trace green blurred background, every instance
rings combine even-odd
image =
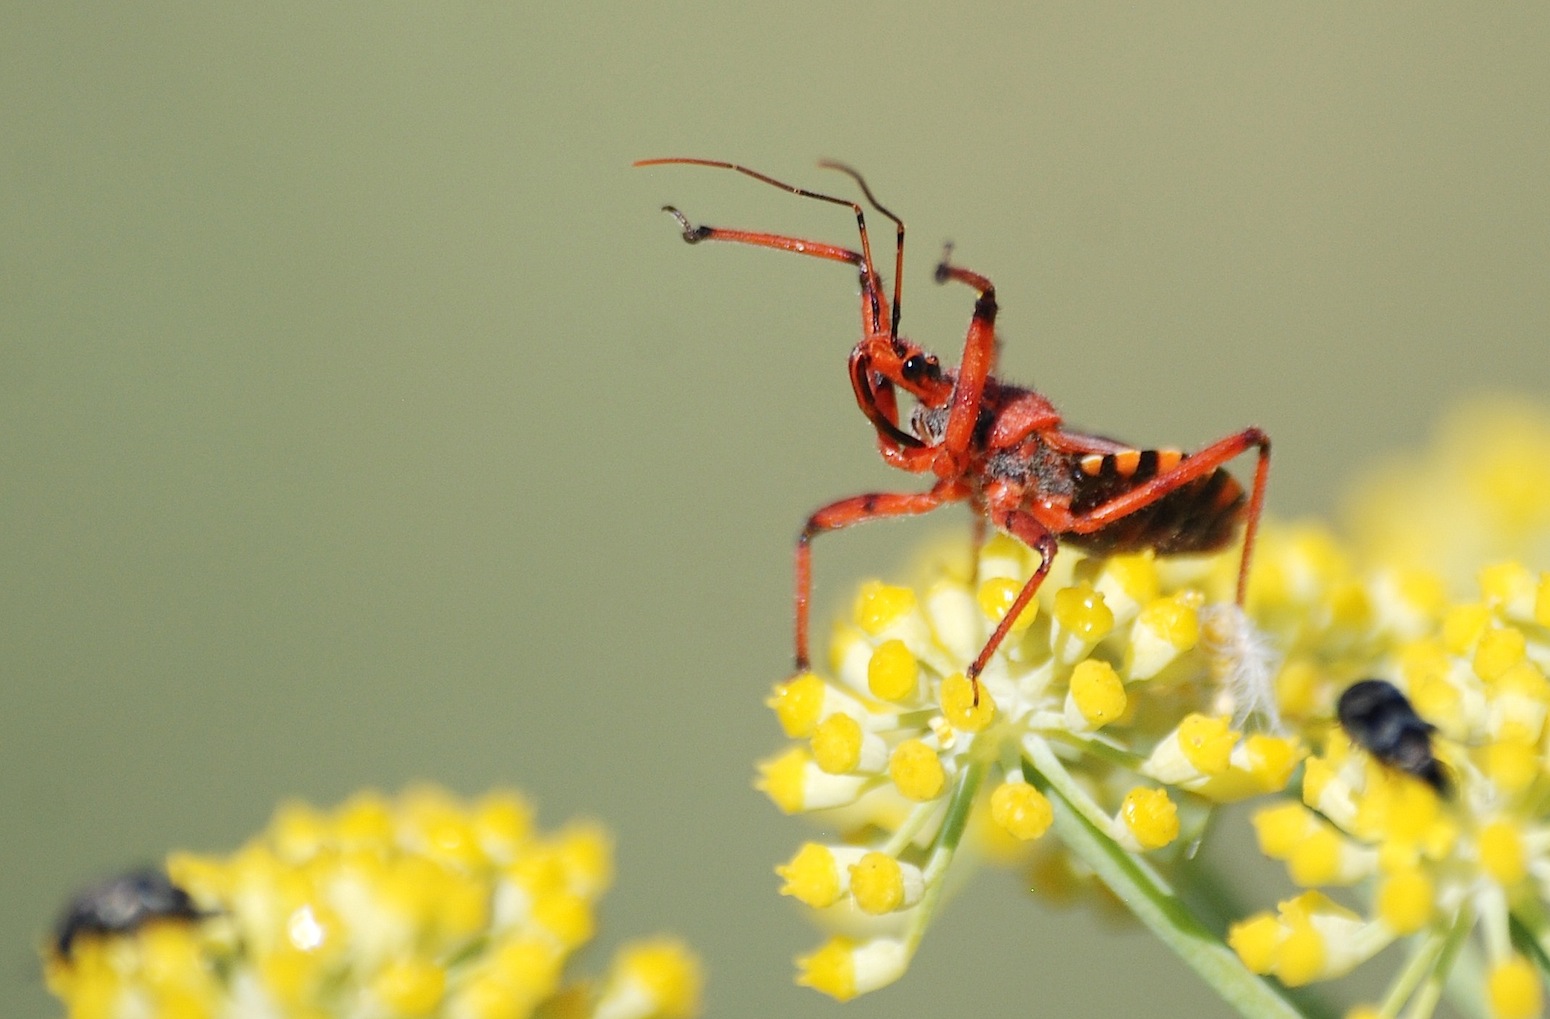
[[[941,240],[1000,285],[1005,375],[1040,385],[1076,424],[1145,443],[1195,445],[1256,422],[1275,437],[1274,513],[1326,512],[1366,462],[1424,439],[1441,406],[1478,389],[1550,390],[1550,8],[1200,4],[541,5],[6,5],[0,12],[0,545],[5,701],[0,730],[0,994],[9,1015],[49,1015],[32,947],[74,885],[178,846],[217,851],[240,843],[289,795],[331,804],[355,789],[433,779],[465,794],[513,783],[539,798],[545,822],[593,813],[617,829],[621,876],[605,905],[604,944],[662,928],[681,932],[708,958],[712,1015],[831,1015],[838,1007],[790,984],[789,957],[819,938],[776,894],[772,868],[807,832],[748,789],[754,756],[779,743],[762,696],[788,670],[790,545],[803,514],[825,500],[871,488],[917,485],[883,466],[849,394],[843,362],[857,330],[854,278],[835,265],[762,251],[684,246],[657,207],[671,200],[696,220],[852,241],[848,215],[712,170],[627,168],[632,158],[682,154],[736,159],[812,187],[847,190],[816,158],[848,159],[911,224],[905,330],[954,361],[972,300],[928,281]],[[949,906],[902,984],[846,1008],[849,1016],[1051,1014],[1226,1014],[1206,990],[1149,939],[1029,902],[1008,875],[985,873]],[[862,574],[898,575],[918,543],[966,519],[947,515],[819,543],[819,623],[833,615]]]

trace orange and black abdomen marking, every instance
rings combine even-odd
[[[1100,556],[1151,549],[1162,555],[1202,553],[1220,550],[1233,540],[1247,501],[1242,486],[1222,467],[1194,480],[1088,535],[1064,534],[1061,540]],[[1189,456],[1177,450],[1132,450],[1072,457],[1073,490],[1069,511],[1076,516],[1086,515],[1110,500],[1177,466]]]

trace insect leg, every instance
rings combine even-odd
[[[883,287],[872,258],[869,238],[862,208],[856,202],[794,186],[742,165],[724,161],[681,157],[638,160],[631,165],[638,167],[679,164],[731,170],[798,196],[847,207],[856,215],[861,251],[774,234],[691,225],[685,216],[673,206],[663,206],[681,225],[685,241],[692,244],[704,240],[722,240],[772,248],[857,265],[861,270],[864,327],[872,336],[881,332]],[[902,223],[891,213],[879,206],[880,211],[898,224],[902,236]],[[899,256],[902,262],[902,247]]]
[[[817,535],[868,521],[924,514],[945,504],[966,497],[956,483],[943,481],[924,493],[870,493],[839,500],[816,511],[809,517],[797,540],[795,555],[795,666],[798,673],[807,672],[810,666],[808,629],[811,582],[811,542]]]
[[[893,222],[896,228],[896,258],[890,329],[890,338],[897,338],[902,312],[902,288],[904,257],[905,225],[901,218],[880,203],[875,197],[863,176],[853,168],[841,162],[826,159],[819,162],[820,167],[837,170],[851,177],[858,185],[869,203],[881,214]]]
[[[1236,601],[1241,607],[1245,597],[1248,571],[1263,505],[1269,466],[1270,440],[1259,428],[1251,427],[1222,439],[1184,458],[1175,466],[1093,508],[1085,514],[1071,517],[1060,530],[1080,534],[1090,534],[1152,503],[1188,483],[1207,475],[1250,448],[1257,448],[1258,452],[1254,481],[1245,516],[1245,533],[1236,591]]]
[[[944,248],[943,256],[936,269],[935,278],[940,283],[950,279],[966,284],[979,292],[966,337],[942,446],[957,461],[965,460],[978,421],[985,384],[993,369],[996,355],[994,323],[998,308],[993,283],[984,276],[950,264],[951,244]]]
[[[1057,548],[1056,538],[1032,516],[1015,507],[991,512],[995,523],[1040,555],[1040,564],[1024,585],[966,672],[973,689],[973,702],[977,707],[979,700],[979,686],[978,677],[1015,622],[1032,599],[1049,571]]]

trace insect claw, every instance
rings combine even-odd
[[[710,235],[711,228],[704,226],[693,226],[685,215],[675,207],[670,205],[664,205],[661,211],[668,213],[678,222],[682,230],[683,239],[690,244],[696,244]]]
[[[954,243],[949,241],[944,243],[942,254],[934,273],[934,279],[939,285],[947,282],[950,277],[951,269],[951,255],[954,249]]]

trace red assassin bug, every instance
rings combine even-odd
[[[1061,540],[1098,555],[1152,550],[1162,556],[1220,551],[1245,524],[1235,601],[1241,607],[1268,475],[1270,443],[1263,431],[1251,426],[1189,454],[1173,449],[1139,449],[1108,439],[1063,429],[1061,416],[1042,394],[995,379],[995,288],[988,278],[950,263],[951,245],[936,268],[936,282],[959,281],[979,292],[957,370],[942,369],[936,356],[899,334],[905,223],[877,201],[859,172],[829,160],[819,165],[850,175],[872,207],[896,225],[896,261],[891,314],[883,318],[887,292],[873,261],[863,211],[859,203],[793,186],[746,167],[721,161],[677,157],[637,161],[634,166],[685,164],[732,170],[796,195],[849,207],[857,219],[861,251],[784,235],[692,224],[676,207],[666,206],[688,242],[729,241],[846,263],[860,269],[862,333],[849,358],[849,372],[857,403],[876,431],[878,448],[888,464],[937,478],[930,490],[916,493],[868,493],[836,501],[810,515],[796,543],[795,656],[798,673],[809,669],[808,617],[811,582],[810,544],[818,534],[873,520],[923,514],[948,503],[967,501],[976,515],[1039,552],[1041,561],[966,672],[978,703],[978,675],[1039,588]],[[1258,453],[1252,492],[1248,496],[1223,465],[1253,447]],[[917,401],[906,431],[900,422],[896,392],[902,389]]]

